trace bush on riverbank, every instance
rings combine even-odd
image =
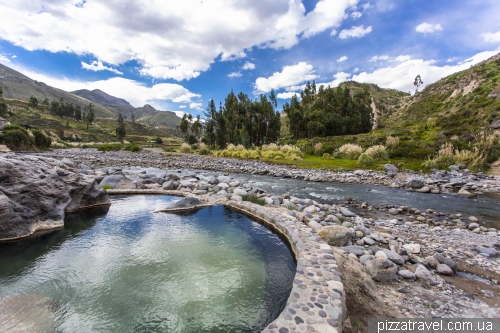
[[[17,125],[13,124],[9,124],[4,127],[2,131],[3,135],[3,143],[13,150],[30,150],[35,149],[46,150],[50,147],[52,142],[51,138],[42,131],[36,128],[30,129],[25,129]]]
[[[297,161],[302,159],[303,155],[298,146],[288,145],[281,146],[274,144],[264,145],[261,148],[247,149],[242,145],[237,145],[229,144],[225,150],[215,152],[213,156],[222,157],[227,157],[249,159],[256,159],[279,160]]]
[[[111,143],[107,143],[109,144],[104,144],[98,145],[94,148],[102,152],[117,151],[123,150],[133,152],[138,152],[142,149],[136,144],[129,144]]]
[[[252,194],[243,195],[242,197],[243,201],[246,201],[263,206],[266,204],[265,199],[261,198],[260,198],[256,195],[252,193]]]

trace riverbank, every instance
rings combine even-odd
[[[302,170],[260,162],[229,159],[217,159],[195,155],[164,157],[144,151],[138,154],[119,152],[101,153],[91,150],[49,152],[44,154],[56,157],[112,188],[146,191],[160,193],[175,190],[188,196],[200,197],[207,203],[239,202],[250,200],[292,217],[328,242],[332,246],[346,292],[346,303],[349,311],[345,331],[355,331],[366,324],[366,318],[381,315],[412,317],[499,317],[500,313],[498,280],[500,280],[500,240],[498,230],[481,227],[474,216],[463,216],[459,214],[445,214],[430,210],[417,210],[411,207],[388,205],[373,205],[348,201],[344,203],[320,203],[314,200],[295,197],[293,192],[273,195],[251,184],[234,180],[226,183],[213,176],[208,179],[194,171],[187,174],[180,174],[171,169],[195,169],[214,170],[225,173],[247,173],[317,181],[339,181],[372,184],[393,187],[393,183],[400,183],[402,188],[409,190],[420,185],[411,183],[416,179],[424,180],[423,187],[436,186],[431,175],[418,175],[410,173],[384,174],[376,172],[325,172],[321,170]],[[480,174],[473,175],[464,171],[456,171],[450,175],[458,178],[447,178],[448,174],[440,173],[443,184],[468,180],[457,191],[468,185],[471,192],[498,192],[498,179]],[[456,275],[457,270],[485,276],[489,279],[485,285],[470,278],[468,283],[461,283]],[[137,166],[159,168],[155,174],[133,168]],[[472,283],[481,289],[473,291],[465,287]],[[447,186],[438,187],[445,190]]]

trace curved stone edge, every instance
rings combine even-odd
[[[201,209],[213,206],[213,204],[204,204],[200,205],[195,205],[187,207],[179,208],[168,208],[156,211],[153,213],[169,213],[184,212]]]
[[[288,240],[297,262],[297,268],[291,292],[284,311],[261,332],[266,333],[309,332],[337,333],[342,331],[344,317],[347,313],[344,288],[340,272],[331,247],[310,228],[295,218],[274,209],[260,206],[247,202],[228,201],[224,204],[226,207],[257,219],[275,230]]]
[[[184,197],[191,193],[173,190],[159,190],[139,189],[108,189],[106,190],[109,195],[129,195],[133,194],[156,195],[168,195],[175,196]]]

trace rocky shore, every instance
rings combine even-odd
[[[65,214],[66,213],[93,206],[110,204],[108,195],[98,184],[95,178],[80,173],[72,163],[44,157],[8,153],[0,155],[0,241],[19,239],[30,235],[37,231],[59,228],[63,227]]]
[[[282,164],[275,164],[259,161],[228,158],[218,158],[193,154],[172,154],[168,156],[163,156],[157,153],[144,150],[138,153],[132,153],[123,151],[109,152],[102,153],[95,149],[73,149],[69,150],[57,150],[43,153],[43,155],[59,158],[69,158],[76,161],[99,166],[131,166],[154,167],[162,169],[168,168],[195,169],[211,170],[223,172],[253,174],[296,179],[317,182],[332,182],[369,184],[399,188],[431,194],[450,193],[454,192],[465,197],[472,197],[486,193],[500,193],[500,176],[488,176],[480,172],[474,174],[462,166],[450,166],[451,171],[435,170],[431,174],[418,173],[411,171],[402,172],[394,166],[389,164],[384,166],[385,172],[360,170],[352,171],[337,171],[310,169],[300,169],[293,166]]]

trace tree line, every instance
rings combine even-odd
[[[308,82],[305,88],[300,92],[301,102],[295,94],[289,103],[284,103],[283,110],[286,116],[282,125],[282,136],[288,137],[296,139],[354,134],[369,132],[372,127],[373,116],[372,114],[370,93],[366,84],[362,86],[362,89],[352,94],[349,88],[345,85],[334,88],[321,86],[317,89],[315,82],[312,83]]]
[[[258,99],[253,100],[241,91],[237,96],[232,90],[221,104],[218,111],[213,99],[210,100],[204,114],[206,118],[203,140],[205,143],[213,147],[225,148],[230,143],[237,145],[241,144],[247,147],[254,145],[258,146],[277,141],[279,137],[280,129],[280,113],[276,111],[277,105],[277,101],[274,91],[271,91],[269,98],[265,95],[261,94]]]

